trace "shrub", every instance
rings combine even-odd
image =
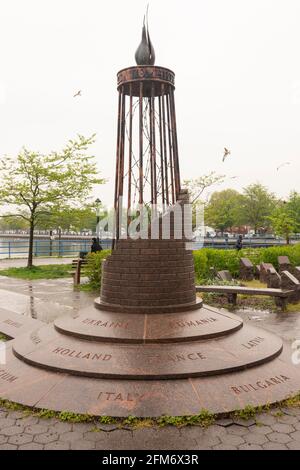
[[[89,253],[87,257],[87,264],[86,273],[89,280],[89,284],[93,290],[99,289],[101,285],[102,262],[111,254],[111,250],[103,250],[96,253]]]
[[[194,261],[195,273],[196,279],[200,281],[200,280],[205,279],[208,277],[209,270],[209,266],[207,264],[207,255],[205,251],[206,250],[199,250],[194,252]]]
[[[260,264],[262,262],[268,262],[273,264],[276,269],[278,269],[278,256],[283,255],[287,255],[294,266],[300,266],[300,244],[295,245],[264,248],[247,248],[239,251],[232,249],[221,250],[223,249],[204,248],[193,252],[195,269],[195,274],[197,282],[203,283],[210,278],[210,268],[213,267],[218,271],[225,270],[229,270],[234,278],[239,276],[239,265],[241,256],[249,258],[254,265]],[[102,261],[110,255],[111,250],[104,250],[97,253],[90,253],[87,257],[88,262],[87,269],[87,275],[89,279],[89,286],[93,289],[99,289],[101,282],[101,275]]]
[[[277,270],[278,268],[278,256],[287,255],[294,266],[300,266],[300,244],[295,245],[264,248],[248,248],[238,251],[231,249],[223,250],[221,249],[205,248],[193,252],[195,264],[195,271],[197,280],[208,279],[210,274],[210,267],[214,267],[218,271],[225,270],[229,270],[234,277],[238,277],[239,273],[239,265],[241,256],[249,258],[254,265],[260,264],[262,262],[272,263]]]

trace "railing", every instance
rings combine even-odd
[[[80,252],[90,252],[91,243],[91,239],[83,240],[69,240],[63,239],[49,240],[41,239],[43,240],[36,239],[33,244],[33,256],[36,257],[40,256],[45,257],[67,257],[78,256]],[[28,255],[29,244],[28,240],[0,240],[0,258],[24,257]],[[111,240],[101,240],[101,245],[103,249],[107,249],[111,248]]]
[[[33,246],[33,257],[41,256],[46,257],[67,257],[78,256],[80,252],[89,252],[91,245],[91,238],[75,240],[73,239],[57,239],[53,240],[45,239],[35,239]],[[27,257],[29,245],[28,239],[19,239],[0,239],[0,258],[23,257]],[[243,248],[258,248],[274,246],[285,246],[284,240],[268,239],[253,239],[243,239]],[[224,238],[205,238],[203,247],[221,249],[235,249],[236,243],[236,239],[232,239],[224,240]],[[112,239],[102,239],[101,243],[102,249],[110,249],[112,245]],[[201,248],[203,244],[199,242],[195,242],[192,249],[197,250]]]

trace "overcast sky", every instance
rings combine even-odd
[[[239,190],[250,183],[260,181],[284,199],[291,189],[299,190],[300,154],[300,0],[150,0],[149,26],[153,44],[156,52],[156,64],[170,68],[176,73],[176,100],[181,172],[183,178],[196,177],[213,170],[228,175],[228,180],[220,188],[231,187]],[[61,148],[67,140],[79,133],[87,135],[97,132],[97,142],[93,149],[103,176],[109,179],[108,185],[101,187],[97,196],[109,205],[112,201],[115,160],[117,106],[116,73],[122,68],[134,65],[134,53],[140,41],[142,21],[147,1],[138,0],[0,0],[0,154],[16,154],[23,145],[44,152]],[[231,156],[222,164],[224,145],[231,150]],[[287,160],[292,163],[276,171],[276,167]],[[82,96],[75,99],[72,94],[82,88]]]

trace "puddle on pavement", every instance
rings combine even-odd
[[[252,324],[258,327],[263,328],[276,334],[286,341],[290,343],[297,339],[300,339],[300,313],[273,312],[248,309],[240,309],[235,311],[236,314],[241,317],[244,321]]]
[[[60,316],[71,313],[77,315],[79,310],[93,304],[94,299],[98,294],[74,290],[72,280],[67,279],[63,279],[47,281],[26,281],[2,277],[0,281],[0,307],[18,314],[41,320],[46,323],[50,323]]]

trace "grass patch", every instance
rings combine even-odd
[[[0,398],[0,406],[8,410],[19,411],[23,411],[23,417],[34,416],[45,419],[50,419],[54,418],[64,422],[79,423],[91,423],[92,426],[91,431],[98,432],[102,430],[97,426],[102,425],[112,424],[119,428],[126,427],[136,428],[174,426],[176,427],[195,426],[207,427],[215,423],[218,424],[218,417],[206,409],[202,409],[198,414],[183,416],[171,416],[165,415],[155,418],[140,418],[130,415],[124,418],[118,418],[106,415],[97,417],[87,414],[79,414],[69,411],[65,411],[57,412],[52,410],[31,408],[11,401]],[[300,393],[277,403],[260,406],[246,405],[243,409],[228,413],[222,413],[219,418],[236,418],[245,420],[254,419],[257,425],[261,425],[258,420],[259,418],[258,414],[263,413],[270,413],[274,416],[279,417],[283,416],[282,408],[300,408]]]
[[[242,285],[243,285],[250,288],[267,288],[267,284],[265,283],[260,282],[259,280],[254,279],[251,281],[241,281]]]
[[[294,304],[289,303],[287,306],[286,311],[288,313],[299,313],[300,311],[300,302],[296,302],[298,303],[292,303]]]
[[[0,274],[2,276],[12,277],[16,278],[29,280],[46,279],[54,279],[70,277],[71,265],[59,264],[57,265],[50,265],[34,266],[30,268],[25,267],[1,269]]]

